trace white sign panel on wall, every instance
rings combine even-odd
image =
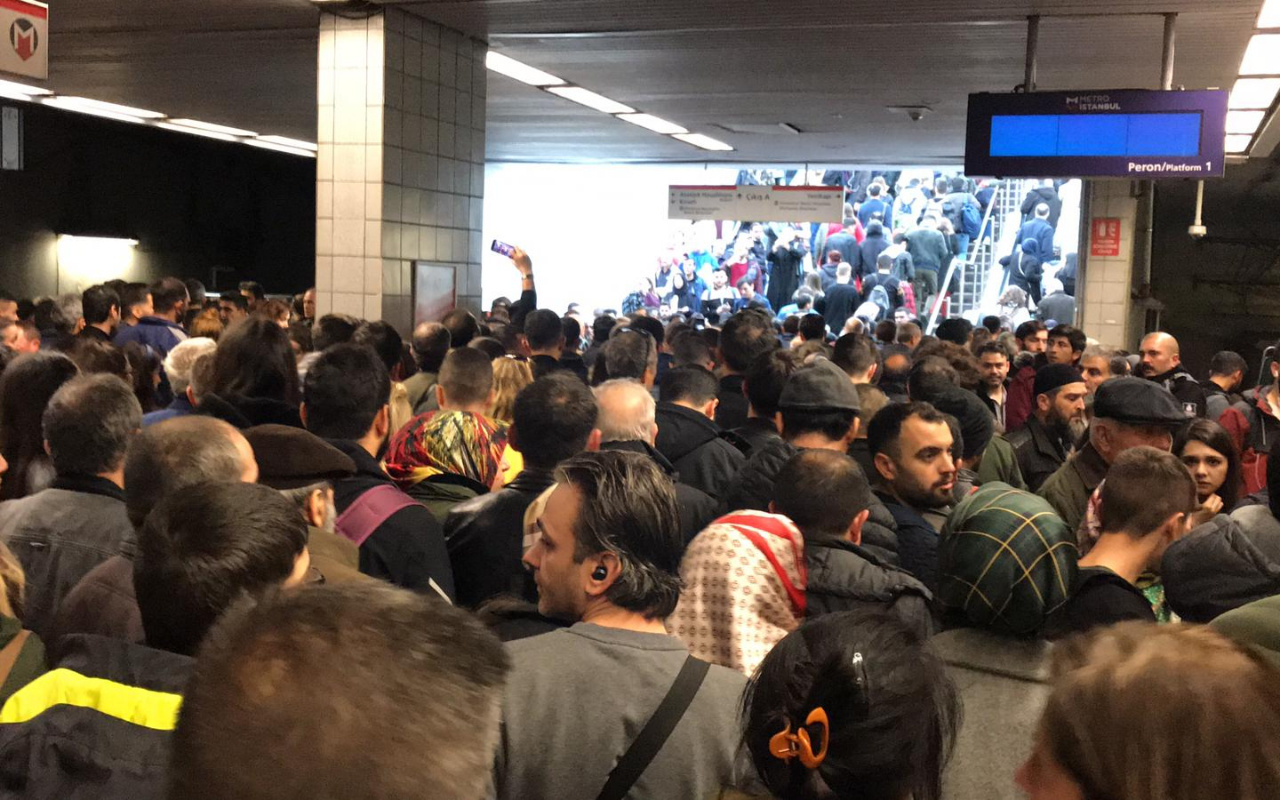
[[[771,186],[743,185],[739,186],[670,186],[669,191],[668,218],[673,219],[702,220],[731,220],[812,223],[842,223],[844,194],[842,187],[816,186]]]
[[[8,73],[43,80],[48,79],[48,5],[30,0],[0,0],[0,50],[0,73]]]

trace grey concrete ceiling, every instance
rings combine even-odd
[[[558,161],[700,161],[719,157],[748,162],[933,163],[960,159],[967,93],[1008,90],[1022,81],[1026,15],[1042,12],[1039,89],[1152,87],[1158,82],[1163,11],[1180,11],[1175,85],[1230,88],[1261,0],[1013,0],[834,2],[827,0],[457,0],[401,4],[415,13],[489,40],[495,49],[638,108],[732,143],[738,150],[719,156],[646,132],[495,74],[490,78],[487,147],[489,160]],[[51,82],[52,89],[270,133],[315,139],[314,95],[317,12],[306,0],[219,0],[215,2],[119,0],[51,0]],[[918,123],[886,107],[920,105],[933,109]],[[800,135],[733,132],[767,130],[785,122],[801,130]]]

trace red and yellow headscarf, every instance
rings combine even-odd
[[[460,475],[487,486],[491,485],[501,470],[502,457],[507,441],[506,427],[477,413],[457,411],[436,411],[417,416],[395,434],[389,444],[385,461],[387,473],[401,485],[412,485],[437,474]]]

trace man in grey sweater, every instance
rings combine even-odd
[[[616,764],[666,696],[690,655],[684,644],[666,633],[662,620],[676,608],[680,586],[678,571],[682,545],[673,484],[651,460],[628,451],[581,454],[559,465],[557,483],[537,521],[538,537],[523,559],[536,576],[540,613],[573,621],[573,627],[507,644],[512,666],[502,710],[502,737],[495,763],[494,796],[530,800],[598,797]],[[740,785],[734,766],[739,739],[736,712],[746,678],[727,669],[712,665],[681,719],[626,796],[632,798],[714,797],[723,787]]]

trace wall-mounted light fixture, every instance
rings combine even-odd
[[[81,291],[89,286],[122,276],[133,266],[138,239],[61,234],[57,236],[58,291]]]

